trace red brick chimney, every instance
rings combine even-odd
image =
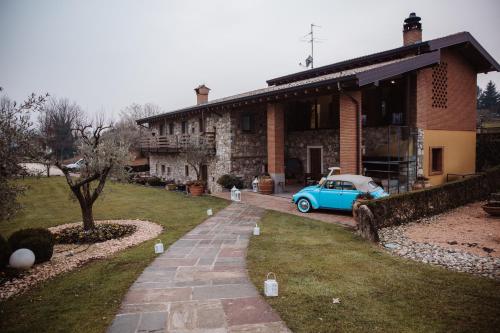
[[[208,102],[208,96],[210,89],[203,84],[194,89],[196,93],[197,99],[197,105],[203,104]]]
[[[422,41],[422,26],[420,22],[421,18],[414,13],[410,13],[409,17],[404,20],[403,33],[403,41],[405,46],[417,43]]]

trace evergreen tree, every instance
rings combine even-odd
[[[491,81],[489,81],[484,91],[482,91],[479,97],[478,102],[478,107],[482,109],[493,109],[497,107],[500,103],[500,95],[496,88],[495,84]]]

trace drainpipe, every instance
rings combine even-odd
[[[342,89],[340,82],[337,82],[337,86],[339,93],[343,94],[348,97],[355,104],[356,108],[356,143],[357,147],[356,152],[356,172],[357,174],[361,174],[360,166],[361,162],[361,127],[360,123],[361,115],[361,109],[358,101],[350,94],[346,91]]]

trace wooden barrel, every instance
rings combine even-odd
[[[268,195],[273,193],[274,186],[274,182],[272,178],[270,177],[261,177],[259,181],[259,193]]]

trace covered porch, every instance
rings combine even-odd
[[[363,88],[348,85],[326,86],[305,91],[285,100],[267,104],[267,170],[274,181],[274,194],[289,196],[302,187],[315,182],[327,175],[329,167],[341,167],[341,173],[358,174],[369,176],[391,193],[409,191],[417,175],[417,150],[418,132],[415,127],[415,86],[414,77],[410,74],[403,74]]]

